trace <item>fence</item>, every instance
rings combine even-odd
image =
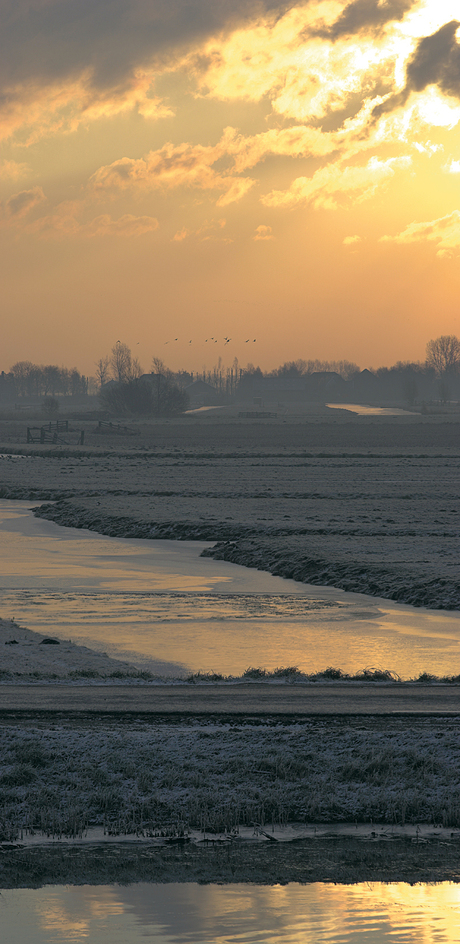
[[[50,423],[44,426],[38,427],[27,427],[27,443],[38,443],[43,444],[47,443],[56,444],[69,445],[68,440],[63,438],[59,435],[60,428],[68,432],[69,430],[68,421],[61,421],[60,427],[58,423]],[[84,430],[80,430],[77,444],[83,445],[85,436]]]
[[[138,435],[138,430],[125,426],[106,421],[99,421],[95,433],[107,433],[129,435]]]

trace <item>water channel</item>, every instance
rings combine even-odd
[[[264,886],[238,884],[221,886],[190,883],[161,885],[142,883],[129,886],[51,886],[40,889],[3,890],[0,895],[0,919],[3,944],[22,944],[25,940],[38,944],[140,944],[147,940],[159,944],[310,944],[433,944],[453,944],[460,941],[460,886],[449,883],[434,885],[385,884],[372,882],[352,885],[336,885],[319,883]]]
[[[0,506],[0,617],[13,618],[25,627],[85,645],[163,675],[180,675],[199,670],[239,675],[249,666],[272,668],[294,664],[311,673],[332,665],[353,673],[369,666],[388,669],[407,679],[426,671],[439,675],[460,673],[460,612],[431,611],[325,587],[314,587],[221,561],[200,557],[204,543],[114,539],[83,530],[64,528],[33,516],[30,503],[1,501]]]

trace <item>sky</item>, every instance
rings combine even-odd
[[[158,356],[173,370],[212,368],[221,357],[223,365],[255,363],[267,370],[292,359],[349,359],[364,367],[388,366],[398,360],[424,360],[426,342],[442,334],[460,334],[460,5],[458,0],[258,0],[0,0],[3,27],[0,66],[2,325],[0,369],[6,370],[18,360],[74,366],[88,375],[119,339],[130,347],[146,371]]]

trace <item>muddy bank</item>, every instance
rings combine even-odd
[[[337,532],[330,528],[305,528],[279,524],[247,525],[222,521],[165,521],[145,520],[107,513],[107,499],[96,502],[92,499],[84,503],[68,500],[39,506],[34,509],[34,514],[63,526],[91,530],[111,537],[179,540],[216,541],[216,547],[203,550],[202,556],[223,560],[308,584],[336,587],[349,592],[355,592],[431,609],[460,610],[460,583],[456,550],[458,540],[451,531],[425,537],[430,543],[421,547],[422,535],[400,529],[363,528]],[[140,510],[137,503],[126,499],[124,504],[131,507],[136,515]],[[443,559],[436,558],[437,546]]]
[[[32,848],[17,846],[0,847],[0,888],[39,887],[47,884],[54,885],[106,884],[144,882],[167,883],[172,882],[285,884],[289,882],[326,882],[347,884],[367,881],[425,883],[460,880],[460,845],[456,842],[372,841],[329,839],[286,844],[269,842],[216,844],[208,841],[198,848],[188,843],[159,846],[130,842],[109,846],[105,843],[90,845],[69,844],[57,847],[42,845]]]
[[[306,554],[304,543],[292,537],[267,540],[241,539],[219,542],[212,548],[205,549],[201,556],[222,560],[268,572],[274,575],[314,585],[333,586],[349,592],[361,593],[384,598],[407,604],[434,609],[460,610],[460,580],[423,575],[424,567],[411,567],[407,563],[384,567],[366,564],[354,559],[349,562],[313,558]]]

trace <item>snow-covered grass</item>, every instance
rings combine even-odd
[[[0,735],[0,839],[16,839],[22,830],[38,830],[50,835],[78,836],[88,827],[102,825],[109,834],[186,835],[190,828],[221,832],[256,823],[268,829],[271,824],[300,823],[425,823],[455,827],[460,825],[460,749],[457,718],[428,719],[328,717],[294,723],[262,722],[209,723],[202,720],[172,723],[95,720],[91,727],[79,723],[23,725],[5,722]]]

